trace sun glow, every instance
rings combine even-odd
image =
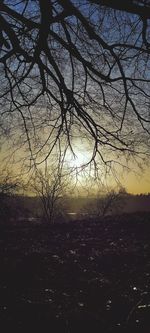
[[[84,152],[83,152],[78,151],[75,155],[70,155],[67,159],[67,161],[69,165],[69,167],[77,169],[77,168],[81,168],[87,164],[88,164],[89,160],[89,156],[88,153]]]

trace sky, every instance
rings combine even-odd
[[[144,193],[150,193],[150,168],[146,167],[144,172],[142,171],[137,172],[136,174],[132,172],[131,172],[127,175],[123,177],[125,178],[123,182],[123,183],[125,187],[129,193],[137,194]]]
[[[124,169],[116,172],[118,179],[120,183],[116,184],[116,179],[110,173],[107,177],[106,182],[108,188],[117,188],[117,186],[121,186],[125,188],[127,192],[133,194],[150,193],[150,166],[143,166],[143,169],[139,169],[135,163],[130,163],[130,170]],[[21,151],[17,150],[16,158],[19,162],[15,163],[11,163],[9,158],[7,164],[5,158],[10,155],[10,150],[8,150],[10,143],[11,142],[7,141],[1,150],[0,153],[1,170],[3,170],[1,173],[8,168],[10,170],[10,174],[17,176],[20,171],[19,163],[22,163],[21,156]],[[88,180],[88,174],[89,170],[88,167],[85,171],[78,174],[78,181],[77,186],[79,189],[78,195],[86,195],[86,185],[88,190],[92,189],[91,190],[92,196],[94,192],[94,187],[93,185],[94,179],[91,184]],[[79,168],[83,164],[84,164],[88,161],[86,151],[82,151],[77,149],[77,144],[76,146],[76,158],[73,159],[68,153],[67,158],[67,162],[69,167],[74,168]],[[104,175],[104,171],[101,178],[103,183],[105,183],[105,179]],[[25,173],[24,179],[28,180],[28,173]],[[76,181],[76,177],[72,176],[73,183],[77,182]],[[1,166],[4,165],[4,168]]]
[[[129,169],[120,167],[120,169],[119,169],[116,164],[116,177],[113,176],[111,172],[110,173],[106,178],[106,182],[108,186],[116,188],[117,184],[116,182],[116,178],[117,176],[118,178],[118,184],[120,181],[120,186],[124,187],[128,193],[135,194],[146,193],[150,193],[150,165],[148,165],[148,160],[147,163],[141,160],[140,163],[140,167],[135,161],[134,159],[134,163],[131,157],[131,159],[128,163],[128,165]],[[88,157],[88,153],[83,148],[79,149],[80,145],[78,139],[78,145],[76,145],[76,158],[74,159],[68,156],[67,157],[68,162],[69,160],[69,165],[72,167],[80,167],[80,165],[85,164],[89,161],[90,153]],[[83,179],[82,176],[82,172],[79,178],[81,184],[84,183],[84,172],[83,175]],[[105,178],[102,174],[102,182],[106,183],[105,182]],[[105,170],[101,173],[105,174]],[[124,161],[124,166],[126,163],[126,161]],[[85,168],[85,172],[86,174],[86,170]]]
[[[118,178],[121,184],[126,188],[127,192],[137,194],[150,192],[150,167],[143,165],[142,164],[143,170],[139,170],[136,164],[135,164],[131,162],[130,165],[130,171],[123,171],[119,174],[118,172]],[[113,25],[114,29],[111,29],[112,21],[111,22],[111,17],[106,15],[103,18],[102,23],[104,26],[103,31],[101,27],[101,37],[110,43],[113,41],[118,41],[116,40],[122,41],[121,36],[124,36],[125,34],[129,34],[129,38],[128,43],[132,38],[133,28],[137,27],[135,30],[135,34],[134,38],[136,38],[139,33],[139,28],[135,25],[137,24],[136,19],[134,23],[134,21],[135,17],[130,16],[129,24],[126,19],[126,15],[124,14],[119,14],[119,16],[118,16],[121,29],[118,30],[117,25]],[[39,151],[42,144],[44,138],[45,140],[45,136],[43,135],[44,131],[42,132],[41,125],[41,119],[45,117],[47,114],[47,117],[43,126],[43,129],[48,122],[49,130],[51,123],[47,121],[50,119],[48,117],[50,116],[52,112],[51,111],[45,115],[44,110],[42,111],[41,106],[38,111],[37,106],[36,106],[34,110],[32,108],[32,115],[31,120],[35,119],[35,123],[37,126],[37,136],[39,140],[39,143],[37,139],[37,149],[39,146]],[[87,156],[85,157],[81,154],[79,149],[79,144],[76,145],[77,149],[76,154],[77,155],[77,159],[69,161],[69,164],[71,168],[75,168],[87,162]],[[119,111],[122,107],[122,99],[117,102],[115,100],[114,89],[111,93],[112,93],[110,103],[111,108],[115,107],[116,108],[115,112],[119,115]],[[94,22],[101,22],[100,17],[103,16],[103,12],[101,10],[98,15],[94,10],[91,14],[90,19]],[[130,74],[134,75],[133,71],[134,72],[135,67],[129,57],[129,61],[127,61],[127,63],[128,67],[123,69],[127,71],[126,74]],[[6,141],[1,151],[0,152],[0,157],[1,165],[4,155],[7,155],[6,154],[8,142]],[[112,131],[112,122],[111,124],[112,119],[110,116],[110,122],[107,122],[107,118],[104,120],[106,120],[104,125],[106,126],[106,130]],[[97,44],[92,43],[92,48],[94,45],[94,51],[97,57],[97,53],[98,51],[98,55],[101,50],[102,49],[97,46]],[[20,148],[17,152],[17,161],[21,160],[23,153]],[[108,176],[108,182],[111,186],[115,183],[112,175]],[[17,170],[16,163],[12,164],[9,165],[13,173]],[[141,111],[143,101],[141,95],[138,99],[139,108]],[[103,111],[99,113],[98,114],[100,125],[102,124],[103,126],[103,120],[102,116],[100,119],[101,114],[103,114]],[[105,92],[106,96],[110,98],[110,92],[108,85],[107,87],[108,91]],[[101,138],[103,142],[104,140],[104,146],[105,144],[105,133],[102,135],[101,133],[100,140]],[[95,96],[94,95],[96,89],[96,94],[99,96],[94,84],[94,93],[92,90],[91,96]],[[141,65],[141,60],[139,63],[140,69],[142,72],[141,76],[142,74],[143,76],[143,65]],[[27,110],[24,111],[28,121],[28,118],[30,114],[28,114]],[[84,7],[83,11],[86,15],[86,9],[88,13],[88,7]],[[47,147],[50,149],[50,143],[48,140],[48,144],[44,150],[46,151]],[[82,185],[83,179],[82,174],[79,178]],[[91,88],[91,81],[89,81],[90,83],[87,88],[87,89]],[[67,72],[66,68],[64,69],[65,73],[65,78],[67,77],[66,72]],[[21,7],[17,5],[17,9],[19,12]],[[89,115],[93,107],[95,113],[95,108],[92,106],[90,112],[89,110]],[[138,129],[137,128],[136,134],[140,135],[139,134]],[[104,73],[108,70],[106,65],[106,70],[105,68]],[[21,142],[21,135],[20,133],[19,139]],[[135,95],[139,97],[139,96],[136,91]],[[80,133],[82,133],[83,129],[80,131],[80,126],[79,129]],[[78,81],[78,75],[74,77],[76,78],[77,76],[77,83]],[[100,103],[99,105],[101,106],[102,102],[100,99]],[[33,130],[35,130],[36,126],[33,126]],[[82,147],[84,148],[82,149],[86,151],[86,147]],[[146,71],[147,78],[149,78],[148,74]],[[29,122],[29,129],[30,129],[31,124]],[[116,128],[116,122],[113,127]],[[91,52],[91,49],[90,48],[87,50]],[[126,56],[132,55],[127,53]],[[68,71],[68,75],[70,75],[70,71]],[[76,88],[78,92],[78,84]],[[120,109],[118,108],[118,104],[120,105]],[[70,115],[72,111],[72,109],[71,108],[70,111]],[[126,132],[122,133],[126,136]],[[110,28],[108,24],[108,23],[110,22]],[[117,85],[116,87],[116,91],[118,89]],[[73,20],[69,22],[73,23]],[[95,58],[92,58],[94,62]],[[68,82],[68,87],[70,88],[69,84]],[[84,111],[87,111],[86,107]],[[129,126],[129,122],[126,124]],[[88,52],[85,56],[87,57]],[[98,25],[98,26],[100,30],[100,26]],[[79,43],[79,39],[78,42],[77,47]],[[88,48],[90,44],[89,42],[88,46]],[[63,59],[63,64],[64,62],[64,57]],[[81,95],[80,97],[79,95],[79,101],[80,99]],[[109,111],[108,113],[107,117],[109,115]],[[32,135],[32,130],[31,132],[31,137]],[[72,77],[70,80],[71,80],[72,83]],[[98,110],[99,112],[99,107],[98,106]],[[105,113],[106,113],[106,109],[105,108]],[[100,132],[103,133],[103,130]],[[108,32],[107,28],[109,28]],[[130,31],[131,29],[131,33],[130,35]],[[82,41],[82,45],[83,43],[83,39]],[[85,52],[86,54],[86,50],[85,48]],[[19,85],[19,89],[21,89],[20,87]],[[105,86],[102,88],[106,88]],[[37,118],[37,114],[39,115]],[[118,130],[118,126],[117,124],[117,128]],[[99,32],[98,28],[97,29]],[[139,41],[140,43],[140,38]],[[33,91],[34,93],[34,88]],[[96,101],[97,103],[97,98]],[[40,112],[39,114],[37,113]],[[117,117],[116,120],[118,119]],[[9,153],[10,155],[10,150]],[[2,169],[2,164],[1,167]],[[106,118],[106,114],[105,115]]]

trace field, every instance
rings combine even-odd
[[[20,224],[13,226],[0,226],[0,331],[4,333],[12,331],[25,332],[36,332],[39,328],[41,332],[59,332],[64,333],[87,332],[100,333],[115,332],[133,332],[150,333],[150,213],[141,213],[106,218],[101,221],[76,221],[65,224],[60,224],[52,226],[27,223]]]

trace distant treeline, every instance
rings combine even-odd
[[[1,214],[0,218],[9,219],[7,218],[18,219],[18,218],[41,217],[42,215],[42,205],[39,197],[35,197],[14,195],[8,198],[3,208],[1,205]],[[124,197],[122,198],[123,202],[121,206],[121,210],[116,211],[116,213],[125,213],[142,212],[146,212],[150,211],[150,193],[146,194],[134,195],[126,193]],[[87,197],[89,198],[81,197],[72,197],[65,199],[65,208],[66,214],[70,213],[74,213],[78,215],[84,211],[86,213],[86,207],[93,206],[97,199],[93,197]],[[114,211],[113,213],[115,213],[115,209]]]

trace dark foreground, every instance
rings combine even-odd
[[[76,333],[81,332],[101,333],[114,332],[133,332],[150,333],[150,214],[141,215],[132,215],[112,218],[108,218],[98,223],[82,222],[71,223],[67,225],[46,226],[30,225],[0,227],[0,332],[35,332],[39,331],[46,332]]]

